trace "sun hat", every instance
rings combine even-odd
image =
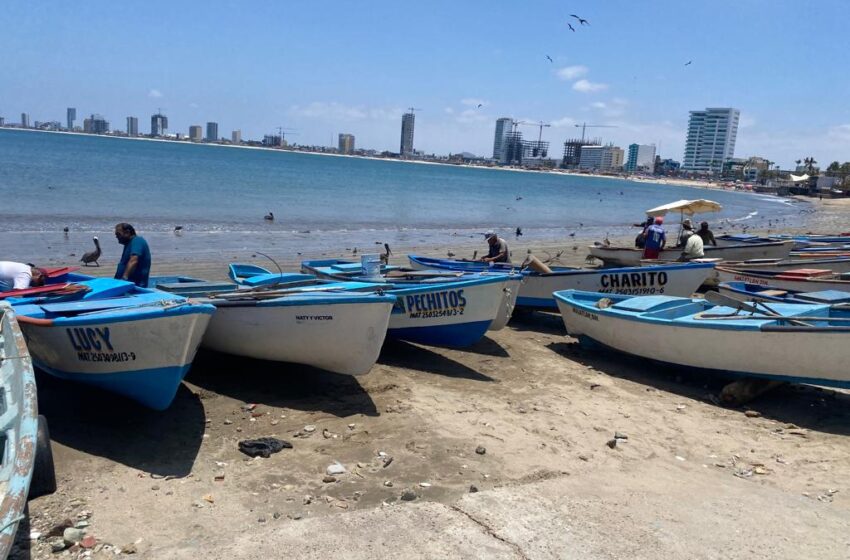
[[[488,239],[496,235],[494,231],[492,230],[488,230],[484,235],[485,239]]]

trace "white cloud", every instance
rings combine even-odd
[[[601,112],[602,115],[608,117],[620,117],[624,115],[626,111],[625,110],[629,103],[626,99],[620,98],[615,98],[608,102],[598,101],[591,103],[590,107]]]
[[[467,109],[462,111],[456,119],[460,123],[468,123],[490,121],[489,117],[486,116],[475,109]]]
[[[150,98],[155,98],[155,99],[164,97],[163,96],[163,94],[157,89],[151,89],[148,94],[149,99]]]
[[[739,129],[744,129],[753,127],[756,123],[756,119],[752,117],[741,117],[739,123]]]
[[[191,102],[190,104],[189,102],[189,107],[195,109],[195,108],[199,108],[199,105],[197,103]]]
[[[486,106],[489,102],[487,100],[475,98],[466,98],[461,100],[461,104],[472,107],[477,107],[478,105],[482,105]]]
[[[850,124],[844,124],[829,128],[828,133],[827,133],[829,137],[840,141],[850,141]]]
[[[443,111],[447,114],[454,114],[454,109],[451,107],[445,107]]]
[[[570,117],[565,117],[551,121],[551,126],[555,128],[572,127],[577,124],[576,120]]]
[[[593,108],[602,109],[608,108],[607,107],[606,103],[597,101],[598,102],[593,102],[591,105]]]
[[[359,106],[350,106],[335,102],[312,102],[306,106],[294,105],[289,108],[287,112],[290,116],[329,120],[350,121],[400,119],[404,111],[399,108],[370,108]]]
[[[569,81],[576,79],[586,74],[589,70],[586,66],[580,65],[574,65],[572,66],[565,67],[556,71],[557,76],[562,80]]]
[[[591,82],[585,79],[582,79],[575,82],[572,87],[573,90],[584,93],[588,93],[600,91],[604,90],[608,88],[607,84]]]

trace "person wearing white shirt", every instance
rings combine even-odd
[[[694,234],[688,237],[683,251],[679,260],[682,261],[689,261],[695,259],[704,257],[704,243],[702,239],[699,235]]]
[[[36,267],[27,264],[10,261],[0,261],[0,292],[5,291],[18,290],[45,285],[45,277],[42,271]]]

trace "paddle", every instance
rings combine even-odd
[[[740,311],[746,311],[755,314],[767,315],[769,317],[780,318],[798,326],[813,326],[802,321],[786,317],[777,313],[769,307],[763,303],[760,304],[766,309],[763,311],[756,306],[760,303],[753,301],[753,305],[722,294],[716,291],[710,291],[705,293],[705,300],[715,305],[734,308]]]

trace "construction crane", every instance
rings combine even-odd
[[[582,130],[581,143],[583,144],[585,140],[585,128],[618,128],[614,125],[587,125],[586,122],[581,124],[575,124],[574,127],[580,127]]]
[[[542,129],[545,127],[551,127],[551,124],[541,121],[535,122],[531,122],[519,121],[518,124],[527,124],[540,127],[539,128],[538,145],[542,140]]]
[[[411,108],[408,108],[409,113],[413,113],[416,111],[420,111],[423,109],[419,108],[409,107]]]
[[[281,141],[281,145],[285,145],[285,134],[288,133],[291,135],[297,135],[296,129],[287,128],[279,126],[275,128],[278,130]]]

